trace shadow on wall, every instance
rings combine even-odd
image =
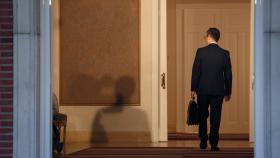
[[[147,106],[148,105],[135,106],[131,106],[132,100],[135,95],[137,89],[136,86],[136,81],[131,77],[127,75],[114,79],[108,74],[98,79],[85,73],[80,73],[72,76],[72,80],[71,85],[67,91],[65,91],[66,95],[80,103],[72,103],[68,105],[73,105],[73,108],[69,107],[69,122],[72,123],[68,131],[72,131],[85,132],[90,135],[81,136],[81,140],[104,144],[110,141],[150,141],[150,131],[147,112],[143,106]],[[72,141],[80,141],[78,136],[74,136]],[[95,104],[86,104],[91,102],[92,103],[103,103],[96,106],[91,106]],[[81,129],[86,129],[86,131],[79,130]],[[78,110],[80,106],[82,110]],[[79,126],[79,129],[75,128]]]
[[[126,131],[126,127],[130,126],[130,128],[134,128],[135,131],[148,130],[147,116],[145,112],[139,109],[132,107],[125,106],[125,104],[130,102],[130,97],[134,94],[135,90],[135,82],[132,77],[127,76],[123,76],[118,79],[115,84],[115,90],[114,90],[116,101],[115,103],[97,111],[94,119],[92,123],[91,138],[91,143],[108,143],[110,139],[107,132],[106,128],[109,128],[111,132],[111,130],[124,132]],[[124,114],[124,110],[129,111]],[[141,129],[137,129],[138,126]]]

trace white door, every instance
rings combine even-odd
[[[221,33],[221,38],[219,42],[220,46],[230,51],[233,73],[233,90],[231,102],[224,103],[222,116],[221,129],[221,133],[228,133],[232,134],[249,133],[249,93],[250,86],[249,82],[250,66],[250,4],[212,4],[195,4],[177,5],[176,10],[176,25],[177,32],[176,36],[177,42],[176,52],[177,68],[177,90],[178,94],[177,99],[177,132],[192,133],[197,133],[197,127],[190,127],[185,124],[186,109],[185,105],[190,100],[190,87],[191,71],[196,49],[206,45],[204,38],[206,31],[209,27],[216,27],[220,29]]]

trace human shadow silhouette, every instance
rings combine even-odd
[[[123,105],[127,100],[128,102],[130,98],[134,92],[135,88],[135,83],[133,79],[130,77],[127,76],[119,78],[115,85],[115,92],[116,102],[108,107],[101,109],[96,112],[96,115],[92,125],[92,129],[91,142],[94,143],[106,143],[108,142],[108,138],[104,127],[101,123],[101,121],[102,115],[112,113],[119,113],[123,111]]]
[[[98,79],[83,73],[79,73],[73,77],[73,81],[70,86],[71,88],[70,92],[68,92],[72,99],[85,104],[86,105],[90,102],[105,102],[105,106],[94,106],[95,111],[95,115],[92,122],[88,122],[91,124],[90,136],[89,141],[95,144],[106,144],[111,140],[110,136],[111,132],[120,132],[149,131],[147,118],[148,118],[146,113],[143,109],[143,107],[137,106],[128,106],[131,102],[132,98],[136,92],[136,82],[132,77],[128,76],[123,76],[114,81],[110,75],[104,75],[102,78]],[[148,139],[148,134],[144,136]],[[79,104],[80,107],[84,104]],[[113,101],[114,103],[109,104]],[[85,121],[91,121],[89,120],[84,120]],[[108,103],[106,106],[106,101]]]

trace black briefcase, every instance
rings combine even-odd
[[[194,99],[194,98],[190,100],[187,111],[187,119],[186,123],[189,125],[198,125],[199,123],[199,117],[198,106]]]

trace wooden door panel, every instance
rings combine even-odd
[[[186,82],[186,84],[184,88],[183,87],[184,99],[185,104],[189,101],[190,97],[190,84],[191,83],[186,80],[191,78],[191,72],[189,68],[193,67],[192,66],[192,62],[189,61],[194,61],[195,55],[197,48],[202,46],[204,42],[203,36],[204,38],[205,34],[205,30],[211,26],[215,25],[215,21],[214,10],[202,10],[204,11],[191,10],[185,9],[184,12],[184,37],[183,35],[184,42],[183,47],[184,45],[183,52],[183,62],[184,64],[183,69],[184,77],[183,82]],[[197,127],[195,126],[190,127],[186,126],[185,127],[185,132],[190,133],[197,132]],[[186,113],[183,114],[186,115]],[[211,13],[213,14],[208,14]]]

